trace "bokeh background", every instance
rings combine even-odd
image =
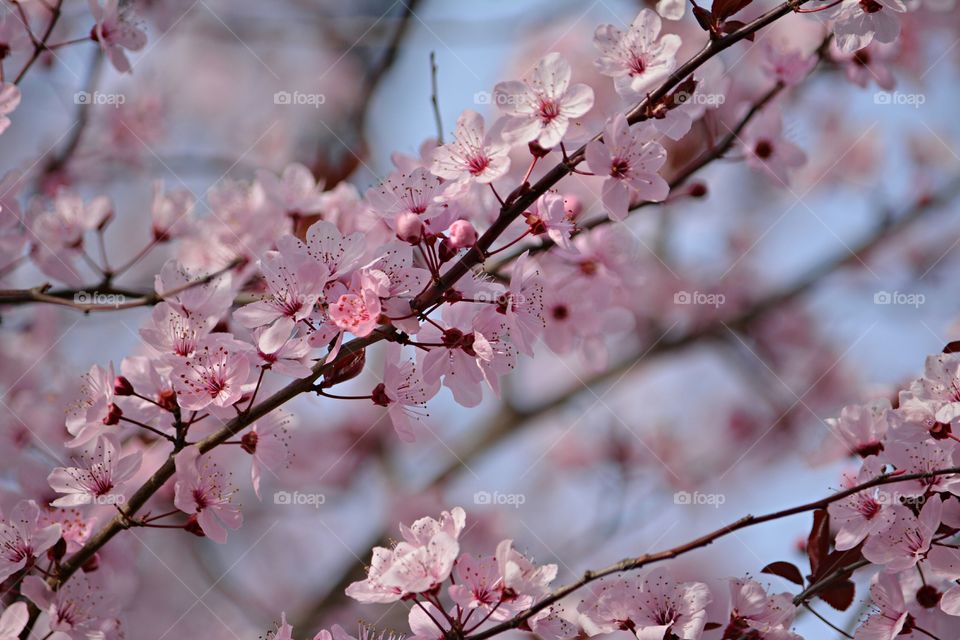
[[[253,638],[268,631],[283,609],[304,635],[336,621],[352,632],[359,619],[381,628],[404,628],[405,605],[355,607],[341,593],[362,571],[372,545],[398,536],[396,523],[460,505],[469,513],[465,548],[483,554],[505,536],[539,562],[558,562],[561,583],[590,567],[678,544],[739,517],[809,501],[839,486],[839,474],[853,466],[827,420],[848,404],[885,396],[922,371],[924,357],[957,337],[959,209],[949,189],[943,203],[902,216],[960,175],[957,117],[960,21],[952,11],[931,17],[922,11],[905,17],[902,42],[881,53],[907,99],[887,101],[872,80],[863,88],[849,81],[843,65],[827,64],[779,102],[788,136],[810,159],[788,187],[746,167],[737,148],[698,174],[709,194],[642,210],[617,232],[639,264],[628,329],[611,333],[605,361],[540,349],[510,376],[501,400],[488,395],[481,408],[466,411],[441,392],[416,443],[403,445],[374,408],[307,397],[293,402],[292,466],[266,482],[264,501],[257,501],[246,480],[248,460],[231,460],[246,523],[224,546],[170,532],[131,530],[112,542],[105,553],[125,555],[140,568],[125,589],[133,599],[124,621],[130,638]],[[592,32],[601,22],[627,26],[644,3],[607,1],[464,1],[150,0],[135,3],[149,37],[128,77],[113,71],[90,42],[45,54],[23,84],[23,102],[0,141],[0,174],[14,168],[29,172],[24,197],[65,187],[112,197],[118,214],[106,237],[118,260],[133,255],[149,237],[148,212],[154,181],[188,189],[200,198],[219,185],[301,161],[332,186],[346,180],[363,191],[391,171],[393,154],[415,155],[436,130],[431,101],[430,53],[435,55],[438,106],[446,136],[464,107],[495,116],[488,93],[497,81],[519,77],[548,51],[561,51],[573,62],[575,79],[598,88],[598,122],[619,107],[609,82],[593,70]],[[141,309],[87,316],[66,308],[3,309],[5,410],[13,411],[10,391],[23,375],[47,377],[68,390],[93,363],[117,362],[141,348],[137,328],[150,311]],[[771,84],[761,71],[765,41],[813,50],[825,33],[817,14],[789,17],[723,56],[730,89],[725,103],[669,149],[672,171],[735,121],[740,107]],[[810,527],[809,517],[798,517],[736,533],[675,563],[680,574],[712,575],[718,618],[725,598],[720,579],[759,570],[773,560],[803,561],[796,546]],[[66,394],[51,396],[49,411],[28,419],[33,436],[50,442],[26,455],[0,452],[7,509],[21,485],[41,482],[59,449]],[[90,28],[87,2],[67,0],[57,34],[72,38]],[[126,288],[145,291],[168,254],[158,249],[123,277]],[[686,39],[679,58],[689,57],[705,37],[689,15],[666,26]],[[723,294],[723,305],[695,309],[673,303],[679,291]],[[601,213],[592,185],[574,178],[563,188],[583,199],[588,217]],[[294,490],[323,496],[319,506],[276,504],[273,492]],[[5,277],[6,288],[34,286],[48,279],[28,265]],[[121,104],[76,104],[78,91],[122,97]],[[825,639],[825,628],[807,614],[798,620],[798,632]],[[850,627],[863,608],[837,613],[820,606],[838,625]],[[916,304],[882,304],[882,292],[908,294]],[[277,93],[306,96],[307,104],[277,104]],[[25,345],[16,336],[27,327],[45,336]],[[765,575],[778,590],[792,585]],[[8,414],[9,430],[23,426]]]

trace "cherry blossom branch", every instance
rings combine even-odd
[[[617,378],[634,366],[639,357],[649,358],[689,347],[701,340],[718,334],[726,326],[733,330],[746,328],[776,310],[804,295],[828,276],[844,267],[861,265],[866,256],[896,235],[904,232],[926,215],[948,204],[960,195],[960,174],[933,194],[925,195],[901,215],[878,226],[856,245],[810,269],[794,284],[760,299],[735,316],[717,319],[700,326],[695,330],[675,337],[667,336],[653,344],[641,347],[637,353],[536,405],[522,409],[506,403],[491,419],[482,434],[456,453],[452,460],[430,481],[426,491],[444,484],[458,471],[525,425],[533,424],[536,419],[560,407],[582,388],[588,388]],[[321,613],[330,603],[330,594],[340,595],[352,581],[360,579],[365,567],[364,562],[358,562],[347,569],[333,586],[326,588],[314,598],[315,602],[294,626],[311,629],[317,624]],[[389,546],[389,532],[383,529],[370,546]]]
[[[56,4],[49,8],[51,15],[46,28],[39,40],[34,40],[34,49],[30,57],[24,65],[12,83],[16,85],[20,83],[34,63],[47,48],[47,44],[52,33],[61,15],[61,8],[64,0],[56,0]]]
[[[825,508],[831,504],[861,491],[883,485],[906,481],[927,479],[939,476],[960,473],[960,467],[950,467],[929,472],[909,474],[883,474],[871,480],[835,493],[827,497],[812,502],[758,516],[747,515],[729,524],[681,545],[661,551],[628,558],[598,570],[589,570],[579,579],[557,590],[516,616],[474,635],[466,636],[467,640],[484,640],[518,627],[536,614],[585,586],[606,576],[639,569],[651,564],[675,558],[695,550],[708,546],[717,540],[742,529],[803,513]],[[837,576],[831,574],[797,596],[797,601],[802,602],[826,587],[841,575],[854,570],[849,566],[837,570]]]
[[[155,292],[143,293],[95,285],[85,288],[50,290],[51,285],[47,283],[31,289],[0,290],[0,305],[7,304],[44,303],[65,306],[84,313],[110,311],[155,305],[170,297],[195,287],[204,285],[239,266],[241,260],[237,259],[220,269],[209,274],[160,293]],[[87,303],[80,301],[91,293],[117,296],[122,299],[113,304]],[[135,297],[128,301],[122,298]]]
[[[557,164],[533,185],[525,183],[507,197],[496,220],[477,241],[473,248],[439,278],[434,286],[417,296],[410,305],[419,312],[440,300],[441,295],[469,271],[484,261],[493,244],[519,216],[523,214],[536,200],[566,176],[576,171],[578,165],[584,161],[587,143],[603,140],[601,132]],[[711,59],[734,44],[750,37],[765,26],[790,13],[809,0],[793,0],[785,2],[727,35],[709,40],[702,50],[679,67],[662,83],[635,106],[627,115],[628,124],[633,125],[652,117],[649,111],[690,75]]]

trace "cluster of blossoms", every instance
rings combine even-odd
[[[40,610],[50,638],[120,638],[123,597],[111,589],[111,574],[122,561],[94,554],[60,582],[58,571],[89,543],[98,526],[174,528],[221,543],[243,524],[238,488],[212,449],[235,444],[250,461],[250,487],[260,499],[264,482],[291,462],[287,414],[280,409],[257,412],[268,389],[280,386],[381,409],[402,441],[413,442],[424,427],[427,403],[445,387],[461,407],[479,406],[487,389],[498,395],[503,377],[543,344],[558,355],[578,354],[593,367],[604,366],[608,336],[630,331],[669,295],[651,296],[641,274],[653,271],[612,226],[639,205],[697,193],[673,193],[664,175],[671,141],[681,140],[731,89],[720,61],[710,61],[654,98],[678,67],[679,36],[662,32],[661,14],[644,8],[626,31],[604,24],[594,33],[595,67],[628,105],[599,110],[594,89],[576,80],[564,55],[547,53],[524,78],[498,83],[492,90],[501,115],[489,125],[474,110],[463,111],[449,144],[426,143],[419,157],[395,156],[393,171],[364,192],[345,182],[326,190],[305,165],[291,164],[279,175],[260,170],[253,181],[224,181],[206,196],[211,215],[197,216],[198,203],[189,191],[154,185],[147,245],[120,266],[92,257],[92,236],[101,242],[118,216],[109,197],[86,199],[69,187],[18,202],[27,180],[16,171],[0,180],[0,240],[5,254],[22,258],[47,277],[78,290],[76,303],[82,310],[101,310],[78,297],[91,271],[106,288],[158,247],[176,246],[143,301],[153,308],[139,328],[140,350],[119,362],[92,366],[66,419],[65,457],[0,522],[0,580]],[[590,580],[582,592],[539,606],[555,587],[557,565],[536,565],[505,540],[487,557],[460,552],[466,514],[455,509],[401,528],[402,542],[374,549],[367,578],[348,587],[347,594],[362,603],[413,602],[408,623],[416,640],[462,637],[521,617],[516,627],[556,640],[630,631],[641,640],[694,639],[714,630],[726,638],[793,640],[794,598],[747,578],[730,579],[722,590],[663,571]],[[960,526],[960,490],[953,474],[881,485],[830,504],[837,551],[884,568],[871,593],[880,610],[856,632],[864,640],[910,633],[944,634],[960,613],[960,570],[952,540]],[[886,474],[930,473],[957,465],[952,424],[960,418],[960,354],[932,358],[925,377],[901,395],[897,406],[848,407],[835,425],[865,462],[855,482],[863,483]],[[866,67],[881,86],[889,86],[879,45],[893,42],[907,5],[889,0],[842,0],[817,9],[830,13],[836,38],[830,55],[855,83],[864,84]],[[784,186],[807,159],[785,136],[781,113],[775,104],[750,117],[736,143],[747,164]],[[95,25],[89,35],[119,72],[131,71],[125,52],[145,47],[145,36],[124,1],[90,2]],[[587,222],[578,193],[552,185],[533,194],[532,178],[550,157],[599,194],[604,214]],[[765,79],[778,89],[799,84],[816,65],[819,54],[766,47]],[[154,515],[124,509],[137,481],[162,473],[165,461],[174,469]],[[0,61],[39,46],[6,19],[0,25]],[[25,604],[18,601],[0,615],[0,640],[16,637],[29,625]],[[0,134],[22,98],[15,82],[0,83]],[[342,384],[360,385],[363,371],[377,379],[352,396],[332,390]],[[352,638],[341,627],[316,635],[324,640]],[[367,349],[384,342],[376,367],[367,365]],[[660,3],[663,18],[680,18],[676,4]],[[40,395],[31,389],[12,402],[28,405]],[[506,268],[478,268],[499,254]],[[275,638],[292,638],[285,616]],[[586,131],[590,117],[603,124],[600,132]],[[708,614],[727,591],[729,604]],[[502,216],[529,198],[510,220]],[[26,445],[11,441],[13,455]]]

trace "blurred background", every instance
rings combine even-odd
[[[361,576],[372,545],[398,537],[397,522],[463,505],[469,517],[464,549],[485,554],[505,536],[540,563],[557,562],[562,584],[586,569],[681,543],[732,520],[823,497],[856,462],[829,422],[846,405],[887,397],[922,370],[924,358],[958,337],[958,185],[960,166],[957,117],[960,18],[923,10],[903,16],[903,38],[893,47],[872,46],[870,61],[833,58],[776,101],[787,138],[806,152],[809,161],[787,186],[745,165],[739,146],[693,177],[708,193],[696,199],[681,189],[666,205],[644,209],[613,231],[632,268],[621,309],[628,317],[587,353],[555,354],[542,345],[510,375],[501,400],[488,393],[480,409],[465,410],[442,391],[415,443],[402,444],[375,407],[300,397],[288,407],[294,415],[291,467],[266,480],[263,502],[248,487],[249,460],[224,459],[239,487],[246,525],[223,546],[175,532],[135,530],[124,533],[103,552],[136,562],[124,627],[132,638],[252,638],[265,634],[284,610],[303,638],[335,622],[353,633],[358,620],[382,628],[405,628],[405,605],[353,607],[343,596],[343,587]],[[293,161],[305,164],[331,189],[346,181],[363,193],[391,171],[394,154],[414,156],[437,132],[431,101],[431,53],[435,54],[438,110],[446,137],[465,107],[495,117],[489,93],[497,81],[521,77],[546,52],[561,51],[574,66],[574,80],[597,88],[594,127],[624,104],[594,67],[593,30],[604,22],[625,28],[645,3],[605,1],[485,1],[144,0],[133,3],[149,41],[132,59],[133,74],[119,75],[89,41],[44,54],[22,84],[23,99],[0,143],[0,172],[25,171],[21,202],[67,187],[114,199],[116,217],[105,239],[120,261],[135,254],[149,237],[148,213],[155,181],[196,194],[199,218],[210,212],[203,196],[264,168],[277,173]],[[62,441],[62,412],[90,364],[118,361],[141,348],[137,329],[150,311],[141,309],[86,316],[69,309],[36,306],[2,311],[6,431],[40,441],[24,457],[22,443],[0,452],[8,507],[25,486],[41,486]],[[761,70],[770,44],[813,52],[826,34],[818,14],[788,17],[723,56],[726,100],[695,123],[690,136],[668,144],[668,175],[727,132],[748,104],[773,84]],[[797,545],[810,528],[810,518],[798,517],[740,532],[676,562],[679,572],[712,576],[717,619],[727,598],[719,580],[781,560],[802,562]],[[66,0],[54,40],[82,37],[91,26],[87,2]],[[144,291],[171,252],[162,247],[124,276],[123,287]],[[17,407],[14,390],[26,376],[51,389],[49,407]],[[690,57],[706,38],[689,14],[664,28],[685,38],[678,59]],[[561,189],[583,200],[585,219],[603,215],[593,185],[573,177]],[[4,288],[34,287],[49,278],[28,265],[4,276]],[[322,496],[314,505],[278,504],[277,490]],[[801,615],[796,629],[811,638],[827,637],[820,622]],[[840,626],[850,628],[862,609],[839,613],[819,608]],[[678,293],[711,295],[716,304],[684,305]],[[888,69],[896,79],[896,93],[884,92],[876,82]],[[40,25],[44,7],[24,1]],[[759,1],[744,12],[746,19],[770,5]],[[793,585],[766,575],[776,591]]]

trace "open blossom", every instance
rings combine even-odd
[[[504,597],[508,602],[508,609],[512,603],[512,607],[518,609],[525,609],[546,595],[550,589],[550,585],[557,575],[558,568],[556,564],[536,565],[514,548],[512,540],[508,539],[500,542],[496,548],[495,557],[505,593]]]
[[[162,181],[157,181],[154,185],[154,192],[151,209],[152,227],[152,234],[154,239],[159,242],[164,242],[187,235],[192,230],[193,220],[193,211],[197,200],[190,191],[182,188],[166,192]]]
[[[867,403],[846,406],[842,409],[838,418],[826,418],[825,423],[830,429],[827,446],[835,446],[838,440],[845,453],[865,458],[880,453],[883,449],[883,438],[887,429],[887,414],[891,407],[888,399],[876,399]]]
[[[857,492],[827,506],[832,523],[839,527],[836,537],[836,549],[841,550],[852,549],[869,536],[882,532],[894,523],[899,518],[905,517],[906,507],[892,503],[891,499],[877,488]],[[845,476],[843,485],[845,489],[872,480],[881,474],[881,465],[876,458],[869,458],[864,464],[856,478]]]
[[[217,321],[216,316],[205,316],[198,313],[186,312],[163,301],[154,307],[149,321],[140,328],[139,333],[145,342],[167,357],[174,357],[175,361],[193,354],[199,343],[214,327]]]
[[[99,0],[89,0],[89,6],[96,23],[90,36],[99,43],[104,53],[116,70],[122,73],[130,72],[132,68],[124,50],[139,51],[146,45],[146,35],[137,23],[133,14],[133,3],[122,2],[121,0],[104,0],[102,7]]]
[[[251,473],[251,481],[257,498],[261,498],[260,487],[264,469],[275,476],[287,463],[291,455],[289,450],[287,426],[290,421],[290,416],[282,411],[274,411],[253,424],[250,430],[241,437],[241,447],[244,451],[252,456]]]
[[[485,134],[483,117],[475,111],[467,109],[458,118],[453,142],[437,148],[434,152],[431,170],[435,175],[452,180],[474,180],[480,183],[488,183],[504,175],[510,169],[509,146],[500,140],[499,132],[495,129]]]
[[[280,318],[288,318],[298,322],[308,317],[323,293],[323,288],[329,277],[326,266],[312,259],[301,250],[283,252],[269,251],[260,259],[260,266],[268,291],[268,296],[263,299],[244,306],[234,312],[234,317],[240,324],[251,328],[266,325]]]
[[[29,619],[29,615],[26,603],[22,602],[15,602],[5,609],[0,617],[0,640],[19,640],[20,633],[26,626]]]
[[[881,573],[876,576],[875,581],[870,589],[870,597],[875,610],[856,630],[854,634],[854,640],[893,640],[903,632],[908,620],[911,616],[907,608],[899,578],[896,574]]]
[[[496,558],[492,556],[478,557],[465,553],[456,560],[455,567],[456,583],[451,585],[448,590],[452,600],[465,610],[477,609],[479,613],[485,614],[491,612],[491,619],[498,620],[505,619],[509,614],[499,605],[503,597],[503,583]]]
[[[401,360],[400,346],[395,343],[389,343],[384,366],[383,381],[372,390],[372,399],[375,404],[386,407],[394,428],[401,440],[410,442],[415,439],[414,422],[418,422],[428,400],[435,395],[438,389],[437,385],[427,385],[420,377],[412,361]]]
[[[114,382],[116,378],[112,362],[107,370],[95,364],[83,378],[81,397],[68,413],[65,426],[74,439],[67,442],[67,446],[74,447],[82,445],[103,433],[107,428],[118,424],[123,411],[115,404]]]
[[[524,253],[517,260],[513,266],[508,290],[502,294],[492,312],[502,315],[507,325],[512,342],[521,353],[532,356],[534,344],[544,331],[543,304],[543,282],[538,266],[530,258],[528,253]]]
[[[660,36],[661,20],[657,13],[649,9],[642,9],[625,33],[613,25],[608,24],[599,26],[594,36],[594,43],[600,52],[600,56],[595,63],[600,72],[613,78],[617,92],[626,97],[632,98],[643,94],[664,80],[673,70],[676,64],[676,54],[681,44],[681,38],[673,33]]]
[[[194,445],[179,452],[175,458],[176,474],[174,505],[183,512],[195,515],[197,524],[206,536],[218,543],[225,543],[227,538],[227,529],[238,529],[242,523],[242,515],[238,507],[230,501],[235,490],[227,484],[228,480],[209,459],[201,459],[199,449]]]
[[[243,394],[243,386],[248,380],[251,367],[249,346],[222,334],[215,334],[207,337],[198,345],[194,353],[178,362],[175,366],[171,375],[180,406],[185,409],[198,411],[212,405],[216,407],[228,407],[240,400]]]
[[[229,309],[233,302],[235,292],[230,274],[222,274],[209,281],[203,281],[208,274],[189,269],[174,260],[168,260],[154,279],[154,287],[158,295],[184,315],[193,314],[200,316],[215,316],[217,320]]]
[[[442,512],[439,520],[428,517],[421,518],[408,527],[401,523],[400,528],[403,540],[392,549],[375,546],[366,579],[351,584],[346,591],[348,596],[365,603],[388,603],[397,601],[408,594],[429,591],[446,580],[449,576],[459,552],[459,537],[465,526],[465,511],[457,506],[449,512]]]
[[[554,52],[543,57],[529,75],[522,81],[499,82],[494,88],[495,103],[509,116],[503,128],[503,135],[507,140],[518,143],[536,142],[545,149],[553,148],[562,141],[568,130],[570,122],[586,114],[594,105],[594,91],[585,84],[570,85],[571,67],[561,54]]]
[[[448,207],[441,197],[444,188],[441,179],[423,167],[416,167],[410,173],[393,172],[379,185],[367,190],[367,199],[372,209],[393,228],[400,215],[412,212],[425,222],[445,213]]]
[[[554,192],[547,192],[536,201],[531,210],[524,214],[525,220],[529,226],[531,233],[536,235],[545,234],[560,247],[568,250],[572,248],[570,239],[575,227],[572,217],[566,205],[566,198]]]
[[[769,595],[758,582],[748,579],[731,579],[729,584],[731,596],[731,610],[730,619],[724,634],[724,638],[761,638],[769,640],[802,640],[800,636],[789,631],[796,613],[796,607],[792,602],[792,595],[787,593]]]
[[[284,169],[279,179],[274,174],[262,170],[257,172],[257,179],[269,200],[287,215],[293,218],[317,214],[321,212],[324,203],[322,182],[318,183],[308,168],[300,163],[292,163]]]
[[[7,116],[15,110],[19,104],[21,99],[21,94],[19,89],[15,84],[5,82],[0,84],[0,135],[10,126],[11,122]]]
[[[382,308],[380,296],[386,294],[389,286],[383,273],[377,270],[364,270],[355,272],[349,289],[341,285],[331,290],[331,301],[327,309],[330,320],[342,330],[352,333],[356,337],[368,336],[378,325]],[[338,292],[339,296],[333,299]]]
[[[30,229],[32,238],[31,258],[44,274],[73,286],[80,286],[83,280],[74,261],[80,256],[84,246],[84,235],[107,223],[112,216],[113,211],[111,201],[105,197],[96,197],[86,204],[79,195],[61,188],[49,206],[36,205],[41,209],[32,222]]]
[[[765,61],[763,69],[771,78],[788,86],[794,86],[802,82],[817,64],[817,56],[807,54],[800,50],[787,48],[773,43],[769,40],[764,40],[764,47]]]
[[[605,581],[593,591],[593,597],[581,604],[581,624],[589,636],[611,633],[618,630],[632,630],[640,640],[660,640],[670,634],[684,640],[699,640],[706,620],[706,608],[712,599],[706,584],[695,582],[678,583],[663,572],[656,572],[642,579],[632,578]]]
[[[15,573],[29,566],[56,543],[61,538],[61,527],[58,523],[42,527],[39,524],[40,511],[35,501],[19,501],[7,517],[0,516],[0,583]]]
[[[55,491],[66,495],[55,500],[50,504],[61,507],[95,504],[119,504],[122,498],[122,486],[139,470],[143,454],[139,450],[123,457],[118,440],[114,434],[100,437],[92,454],[84,460],[82,466],[55,468],[48,477],[49,484]]]
[[[750,121],[744,129],[741,142],[746,153],[746,163],[751,167],[762,171],[772,178],[775,183],[784,186],[789,184],[791,171],[806,164],[806,155],[801,149],[784,138],[782,120],[778,109],[768,107]]]
[[[81,575],[70,580],[55,591],[39,576],[29,576],[23,580],[22,593],[34,603],[47,617],[52,640],[84,640],[90,638],[100,638],[115,637],[112,632],[118,631],[119,622],[115,618],[120,606],[116,598],[108,597]]]
[[[843,0],[841,4],[830,12],[834,20],[833,29],[837,44],[840,50],[846,53],[852,53],[867,46],[872,42],[892,43],[900,33],[900,23],[896,13],[904,13],[908,7],[900,0]]]
[[[657,172],[666,161],[666,151],[654,138],[656,131],[650,126],[630,127],[625,116],[619,113],[605,128],[602,141],[592,141],[586,147],[586,161],[592,172],[605,178],[602,188],[602,200],[611,218],[620,221],[625,219],[633,197],[651,201],[663,201],[669,193],[669,185]]]
[[[296,334],[296,326],[291,318],[281,318],[268,327],[259,327],[254,334],[254,340],[261,367],[285,375],[298,378],[308,375],[311,371],[310,367],[303,362],[312,347],[307,338]]]
[[[903,571],[916,565],[929,551],[932,539],[941,522],[942,500],[936,495],[927,499],[917,518],[909,510],[897,511],[897,518],[894,523],[881,532],[868,538],[863,548],[863,556],[875,564],[884,565],[889,572]]]

